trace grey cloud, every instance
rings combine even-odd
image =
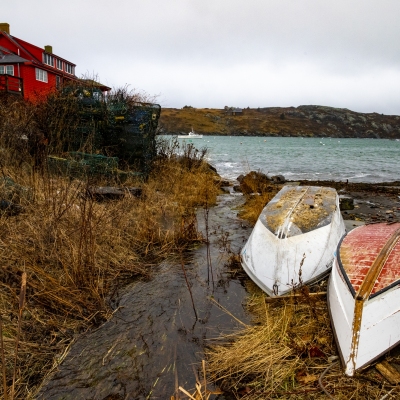
[[[95,71],[107,84],[114,86],[129,83],[150,93],[161,93],[166,104],[178,107],[190,102],[204,107],[223,106],[235,100],[235,104],[255,106],[274,105],[298,105],[310,102],[352,108],[358,111],[375,111],[393,113],[400,109],[400,101],[394,94],[400,87],[400,26],[397,20],[400,13],[400,2],[393,0],[338,0],[332,1],[310,0],[250,0],[246,2],[235,0],[155,0],[147,2],[136,0],[117,0],[113,2],[101,0],[71,0],[67,2],[43,0],[39,4],[26,0],[2,4],[2,18],[11,24],[11,34],[39,45],[52,44],[56,53],[76,63],[80,73]]]

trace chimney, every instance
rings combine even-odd
[[[48,53],[52,54],[53,50],[52,52],[52,46],[48,45],[46,45],[45,47],[44,45],[44,50]]]
[[[0,23],[0,31],[3,31],[7,33],[8,34],[10,34],[10,25],[7,23]]]

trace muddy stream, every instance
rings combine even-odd
[[[203,244],[186,255],[185,264],[187,276],[191,286],[198,319],[196,318],[180,262],[165,263],[158,268],[150,281],[132,283],[120,291],[115,302],[115,311],[112,318],[97,329],[86,333],[78,338],[57,370],[43,386],[37,399],[111,400],[116,399],[170,399],[179,385],[190,391],[195,385],[195,376],[204,358],[204,347],[221,334],[231,332],[241,325],[230,314],[246,324],[250,319],[243,306],[246,291],[240,280],[232,277],[227,266],[228,252],[223,248],[227,246],[237,253],[250,235],[251,229],[238,218],[236,208],[243,200],[241,195],[232,193],[219,196],[218,205],[209,210],[210,251],[214,282],[208,282],[207,246]],[[198,214],[199,227],[204,233],[205,227],[204,211],[200,210]],[[218,304],[227,309],[229,313],[221,309]]]

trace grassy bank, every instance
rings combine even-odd
[[[57,143],[55,139],[68,120],[58,116],[58,124],[48,121],[53,130],[45,135],[52,138],[52,146],[40,147],[41,130],[36,107],[47,108],[46,104],[35,105],[12,99],[3,99],[0,110],[0,150],[2,154],[0,169],[0,198],[7,206],[0,211],[0,294],[2,383],[0,387],[0,398],[26,399],[32,397],[43,378],[61,361],[71,342],[80,333],[100,324],[112,315],[111,301],[116,288],[134,279],[148,279],[156,270],[160,262],[203,240],[197,229],[195,211],[197,207],[213,205],[219,190],[215,175],[203,161],[204,153],[197,151],[190,146],[180,147],[176,144],[158,143],[158,155],[153,163],[150,175],[146,180],[131,177],[122,184],[112,178],[86,175],[76,179],[49,173],[45,160],[49,151],[56,155]],[[119,200],[97,201],[90,193],[90,188],[106,185],[117,186],[122,189],[133,187],[140,188],[141,194],[138,198],[128,192]],[[29,140],[21,139],[21,135],[29,136]]]

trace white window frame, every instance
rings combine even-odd
[[[74,72],[74,68],[72,64],[66,63],[65,64],[65,72],[67,72],[67,73],[72,75]]]
[[[36,80],[39,81],[46,83],[48,83],[48,76],[47,71],[37,68],[35,68],[35,70]]]
[[[63,61],[58,59],[56,59],[56,65],[57,69],[62,70],[63,70]]]
[[[4,75],[5,74],[14,76],[14,66],[12,65],[4,65],[0,66],[0,74]]]
[[[54,56],[50,54],[46,53],[43,53],[43,60],[44,64],[54,67]]]

